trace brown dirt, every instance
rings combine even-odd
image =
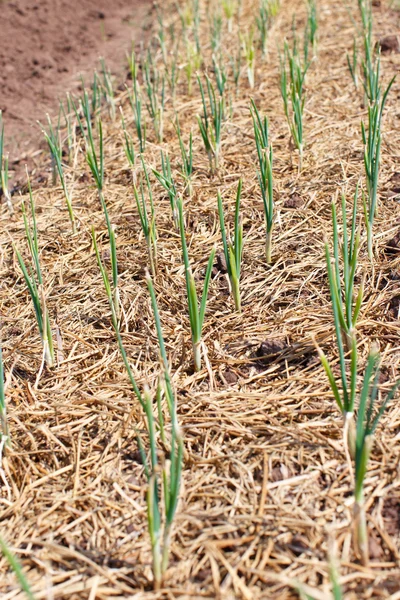
[[[99,66],[98,59],[104,57],[109,68],[118,75],[124,68],[124,53],[131,50],[132,39],[137,40],[143,36],[142,28],[148,18],[151,2],[147,0],[83,0],[33,0],[0,0],[1,22],[0,49],[0,108],[3,112],[6,130],[6,144],[11,161],[35,146],[42,135],[35,121],[44,119],[46,112],[54,113],[58,108],[58,99],[64,98],[67,91],[75,92],[80,82],[80,74],[92,78],[94,68]]]

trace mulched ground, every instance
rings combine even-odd
[[[135,436],[135,427],[145,432],[145,421],[130,387],[116,345],[108,307],[91,243],[90,228],[94,224],[107,262],[106,226],[78,139],[77,159],[67,172],[80,229],[72,236],[60,188],[44,184],[35,191],[42,262],[49,308],[59,338],[57,367],[39,376],[41,348],[30,301],[13,252],[10,237],[26,252],[18,201],[13,219],[2,206],[0,242],[1,307],[6,373],[8,377],[9,417],[13,448],[3,460],[0,530],[21,559],[38,598],[204,598],[287,599],[297,597],[291,585],[295,579],[315,589],[315,598],[329,598],[328,549],[334,545],[346,599],[399,598],[400,556],[399,403],[394,401],[383,417],[369,465],[366,486],[371,562],[364,568],[353,550],[351,478],[343,450],[342,423],[314,348],[313,337],[335,359],[333,324],[323,251],[324,236],[331,237],[330,202],[343,189],[350,201],[363,170],[360,120],[366,116],[361,93],[354,89],[346,65],[346,51],[350,51],[359,10],[323,0],[318,4],[320,36],[317,60],[311,65],[306,84],[304,171],[299,176],[279,93],[277,46],[290,31],[294,12],[300,29],[304,26],[305,5],[297,0],[286,1],[271,28],[266,61],[257,55],[256,88],[249,90],[244,66],[238,97],[229,82],[230,117],[223,126],[221,169],[211,178],[194,116],[202,109],[196,84],[191,98],[181,72],[175,104],[185,141],[193,130],[195,166],[193,199],[185,201],[190,258],[199,285],[213,244],[221,250],[216,198],[218,188],[232,217],[237,181],[243,175],[244,258],[242,280],[243,314],[235,314],[225,276],[214,270],[203,337],[208,354],[203,371],[193,374],[179,237],[173,226],[168,199],[154,180],[159,256],[155,283],[185,441],[183,485],[173,536],[170,565],[163,591],[152,592],[151,558],[144,499],[146,485]],[[400,251],[398,240],[400,224],[398,147],[399,83],[395,82],[385,110],[379,209],[375,227],[376,255],[372,269],[363,244],[358,280],[366,273],[365,295],[357,335],[364,360],[373,339],[380,343],[383,365],[382,392],[400,375],[399,309]],[[121,286],[123,340],[141,386],[147,382],[154,391],[159,370],[156,335],[144,278],[147,259],[124,154],[121,128],[105,116],[106,161],[106,199],[117,236]],[[265,266],[263,210],[256,177],[256,156],[249,110],[250,97],[269,117],[273,147],[277,219],[274,231],[273,265]],[[175,109],[168,96],[164,143],[157,144],[149,119],[145,162],[159,168],[159,148],[167,149],[178,181],[179,149],[172,121]],[[399,11],[385,4],[373,8],[376,38],[398,32]],[[0,588],[3,600],[22,599],[3,560]],[[381,57],[384,82],[399,70],[399,54],[389,53]],[[242,1],[241,29],[251,26],[258,2]],[[223,27],[223,42],[227,57],[237,52],[237,23],[232,34]],[[206,5],[201,1],[205,63],[211,64]],[[126,94],[120,96],[129,128],[134,132]],[[179,16],[171,9],[165,22],[179,28]]]
[[[1,0],[0,72],[0,106],[6,122],[8,146],[12,161],[29,151],[41,135],[36,119],[42,120],[47,111],[54,115],[58,108],[58,100],[64,98],[66,91],[74,92],[79,85],[80,75],[92,78],[94,68],[99,68],[98,57],[105,57],[112,72],[122,73],[125,52],[130,51],[132,40],[142,37],[141,28],[148,22],[151,3],[145,0],[130,2],[123,0],[87,0],[83,2],[78,0],[39,0],[35,2],[27,0]]]

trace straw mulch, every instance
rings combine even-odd
[[[356,5],[348,11],[342,3],[319,1],[319,53],[307,76],[304,170],[297,174],[297,156],[290,146],[279,90],[277,45],[291,32],[292,15],[296,13],[298,30],[303,31],[306,7],[297,0],[285,1],[272,27],[265,62],[257,53],[255,90],[249,90],[244,66],[238,98],[230,91],[232,115],[223,126],[222,168],[211,178],[195,119],[201,107],[197,84],[189,98],[183,72],[178,85],[176,104],[185,140],[193,130],[195,170],[193,199],[185,201],[189,251],[199,288],[213,244],[221,251],[216,196],[220,189],[231,220],[238,177],[243,176],[242,210],[245,234],[242,288],[243,314],[235,314],[226,277],[216,266],[210,289],[204,339],[207,354],[202,372],[193,374],[180,242],[172,222],[168,198],[154,180],[158,235],[158,272],[155,283],[185,441],[185,462],[181,496],[174,529],[169,568],[163,591],[152,592],[151,553],[146,523],[145,480],[134,430],[145,432],[145,422],[126,375],[112,329],[110,313],[91,244],[90,226],[95,225],[106,265],[110,266],[105,222],[83,154],[77,146],[75,165],[67,173],[81,230],[72,236],[60,188],[42,184],[35,189],[42,264],[49,307],[57,339],[58,366],[39,375],[42,352],[32,306],[12,248],[12,240],[27,254],[18,198],[15,218],[1,209],[0,258],[2,332],[12,448],[2,460],[0,510],[1,534],[21,560],[37,599],[178,598],[295,598],[294,579],[316,589],[315,598],[329,598],[328,549],[333,546],[346,598],[400,598],[400,496],[399,457],[400,407],[395,400],[381,419],[366,481],[371,563],[362,567],[353,547],[351,477],[343,450],[341,420],[316,353],[313,338],[335,359],[334,333],[323,252],[323,237],[331,238],[330,201],[343,189],[350,203],[359,177],[363,174],[360,120],[366,116],[360,93],[354,90],[346,64],[346,51],[351,50],[354,28],[350,15],[360,24]],[[382,354],[381,391],[389,389],[400,372],[399,315],[400,248],[388,251],[387,244],[399,231],[398,110],[399,82],[395,82],[385,110],[379,209],[375,228],[376,256],[372,269],[363,244],[359,277],[367,275],[358,336],[360,350],[365,360],[371,341],[378,340]],[[144,278],[147,256],[124,154],[120,125],[104,116],[106,140],[106,199],[117,234],[121,287],[123,341],[141,386],[147,382],[154,391],[160,369],[154,323]],[[269,117],[274,153],[276,216],[272,266],[265,265],[263,210],[256,177],[256,155],[249,110],[250,96]],[[150,120],[146,164],[159,168],[159,148],[168,149],[175,170],[179,165],[179,149],[172,122],[173,110],[167,103],[164,144],[155,143]],[[376,38],[391,33],[400,14],[385,4],[373,9]],[[0,592],[3,600],[24,598],[3,558],[0,562]],[[387,82],[399,67],[399,55],[382,56],[383,80]],[[253,22],[257,1],[242,1],[241,31]],[[223,27],[223,45],[227,57],[237,51],[237,24],[231,36]],[[210,62],[208,23],[204,17],[204,58]],[[125,93],[120,96],[128,124],[133,122]],[[266,357],[256,354],[263,341]],[[179,17],[171,11],[171,19],[178,28]]]

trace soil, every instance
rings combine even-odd
[[[143,35],[142,28],[150,17],[151,3],[147,0],[136,0],[132,2],[125,0],[86,0],[82,2],[78,0],[40,0],[33,2],[26,0],[0,0],[1,20],[0,53],[0,108],[3,112],[6,137],[6,149],[10,154],[10,161],[26,153],[36,145],[42,136],[36,120],[42,120],[47,112],[54,113],[58,108],[58,100],[65,97],[67,91],[73,92],[79,87],[81,75],[88,80],[92,78],[94,68],[99,66],[99,57],[104,57],[107,65],[114,75],[120,75],[124,69],[124,53],[130,50],[133,39],[137,41]]]

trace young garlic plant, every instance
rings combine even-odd
[[[126,127],[125,120],[123,112],[122,107],[120,107],[121,119],[122,130],[124,135],[124,151],[130,167],[131,168],[133,179],[134,177],[134,170],[136,159],[133,139],[129,132],[128,132]]]
[[[186,48],[186,62],[183,68],[185,72],[187,81],[187,87],[188,95],[191,96],[192,94],[192,79],[194,74],[200,69],[202,62],[202,58],[201,54],[195,44],[188,39],[185,40]]]
[[[166,191],[168,195],[170,201],[171,209],[174,221],[176,227],[178,227],[178,216],[176,206],[177,189],[173,178],[170,160],[168,154],[161,151],[161,168],[162,172],[152,169],[153,173],[159,182]]]
[[[181,174],[185,182],[185,192],[187,196],[191,197],[192,193],[192,186],[193,164],[193,136],[191,131],[189,137],[189,142],[187,148],[184,143],[181,132],[179,121],[177,114],[176,115],[175,128],[178,138],[180,148],[181,156]]]
[[[369,260],[373,260],[373,225],[377,209],[380,156],[382,136],[381,130],[382,122],[382,116],[387,97],[395,78],[390,81],[381,99],[381,92],[379,87],[376,101],[372,105],[368,106],[368,127],[367,131],[363,121],[361,124],[362,138],[364,146],[364,162],[367,192],[367,197],[363,196],[365,222],[367,234]]]
[[[260,0],[259,11],[258,15],[256,17],[256,23],[259,34],[259,41],[262,53],[262,57],[266,56],[267,47],[268,33],[270,26],[270,16],[269,5],[268,0]]]
[[[49,126],[49,131],[43,130],[43,134],[47,142],[51,154],[55,172],[57,172],[60,180],[71,224],[73,233],[76,233],[76,226],[75,217],[72,204],[71,196],[67,186],[66,181],[62,159],[62,148],[59,137],[55,135],[54,131],[52,127],[50,117],[47,115]]]
[[[163,439],[164,446],[169,446],[169,469],[165,460],[161,468],[162,489],[164,501],[164,529],[161,536],[161,521],[160,517],[163,506],[161,502],[159,491],[158,473],[161,469],[157,463],[157,454],[152,455],[152,474],[148,472],[149,482],[147,501],[150,529],[153,551],[153,559],[156,587],[159,588],[168,566],[168,562],[172,528],[178,504],[182,473],[183,461],[183,441],[177,415],[176,400],[170,376],[170,372],[153,283],[149,275],[146,276],[147,284],[151,300],[156,327],[161,359],[163,367],[163,385],[169,417],[171,422],[171,431],[169,445],[166,440],[164,421],[159,393],[157,397],[160,433]],[[148,400],[148,414],[153,406]],[[154,441],[151,446],[155,447]]]
[[[217,99],[214,88],[208,76],[206,74],[206,80],[209,109],[208,109],[203,85],[199,76],[198,79],[202,101],[203,109],[203,116],[197,116],[198,123],[202,139],[208,156],[211,172],[218,170],[221,144],[221,131],[223,118],[224,104],[222,98]]]
[[[146,123],[145,118],[142,113],[142,100],[140,86],[137,77],[138,67],[134,51],[128,59],[132,78],[132,91],[127,87],[129,100],[134,117],[134,121],[139,143],[139,152],[142,153],[145,151],[146,141]]]
[[[161,143],[163,140],[164,114],[165,96],[165,76],[161,75],[154,63],[150,52],[149,51],[143,65],[143,69],[145,81],[145,87],[148,99],[147,106],[148,111],[153,123],[157,141]]]
[[[305,100],[305,92],[304,83],[306,74],[309,67],[310,63],[306,58],[303,63],[299,53],[297,41],[295,37],[292,51],[285,40],[284,47],[284,55],[280,59],[280,88],[284,106],[284,110],[293,142],[299,153],[299,173],[302,169],[304,141],[303,134],[303,115]]]
[[[119,301],[118,270],[115,237],[115,228],[111,223],[110,217],[104,196],[104,144],[102,122],[100,116],[97,121],[98,149],[96,147],[92,124],[90,106],[86,90],[80,105],[85,120],[86,130],[75,105],[75,111],[81,131],[85,139],[86,151],[86,159],[90,169],[98,191],[99,200],[105,217],[109,239],[111,260],[113,277],[113,290],[116,312],[119,317]]]
[[[251,29],[241,36],[242,45],[243,53],[245,57],[247,66],[247,73],[250,89],[254,89],[255,77],[255,56],[254,35],[254,31],[252,27]]]
[[[221,2],[224,15],[227,21],[228,27],[228,32],[232,34],[233,25],[233,21],[235,14],[237,10],[237,0],[222,0],[222,2]]]
[[[224,213],[221,195],[218,191],[218,208],[221,233],[226,264],[231,288],[236,310],[240,313],[241,311],[240,277],[242,256],[243,252],[243,226],[240,219],[240,205],[242,186],[242,179],[240,179],[238,184],[236,197],[233,241],[227,238]]]
[[[7,205],[9,211],[12,216],[14,211],[11,199],[11,195],[9,189],[9,180],[8,157],[4,153],[4,125],[2,117],[2,112],[0,109],[0,183],[1,189]]]
[[[25,232],[28,248],[32,263],[28,269],[24,260],[18,248],[14,245],[14,250],[33,304],[39,331],[43,346],[43,352],[44,360],[48,367],[53,367],[54,363],[54,350],[50,318],[48,312],[40,262],[40,256],[38,242],[37,227],[35,211],[35,205],[29,178],[28,176],[28,184],[30,203],[30,208],[32,223],[32,230],[29,224],[24,202],[22,202],[22,210]]]
[[[316,0],[307,0],[307,15],[306,34],[308,41],[304,43],[310,44],[313,53],[313,57],[316,58],[317,48],[317,36],[318,28],[317,9]]]
[[[103,97],[106,103],[109,108],[109,114],[112,120],[115,121],[116,113],[116,104],[114,92],[111,72],[106,66],[104,58],[101,58],[100,61],[101,67],[102,81]]]
[[[176,202],[178,209],[180,234],[181,238],[183,259],[185,270],[186,287],[188,307],[192,341],[194,360],[194,367],[195,371],[201,371],[201,354],[202,332],[212,268],[216,250],[212,250],[207,266],[200,305],[198,299],[194,277],[191,270],[188,253],[185,230],[182,201],[178,195]]]
[[[354,85],[355,89],[358,90],[358,55],[357,42],[355,37],[353,43],[353,47],[351,56],[347,53],[346,55],[348,68]]]
[[[273,179],[273,173],[272,169],[273,161],[273,154],[272,145],[269,141],[269,130],[267,117],[261,118],[258,110],[253,100],[251,100],[251,107],[250,107],[254,130],[259,166],[258,178],[263,201],[263,205],[266,225],[266,260],[269,265],[271,263],[272,237],[272,233],[274,221]]]
[[[354,411],[355,407],[358,357],[357,353],[356,326],[362,303],[364,283],[363,279],[356,295],[355,290],[355,280],[357,272],[360,237],[357,227],[357,211],[358,185],[354,195],[353,209],[349,237],[346,213],[346,201],[343,194],[341,199],[343,224],[342,239],[340,240],[336,208],[333,201],[332,206],[333,240],[333,259],[331,256],[328,243],[325,243],[325,255],[332,307],[339,360],[341,385],[341,391],[336,381],[331,367],[325,354],[318,348],[320,358],[327,375],[333,395],[344,420],[344,435],[352,456],[354,453]],[[346,355],[348,351],[350,353],[348,377]]]
[[[117,339],[119,350],[133,390],[146,417],[150,451],[148,456],[139,432],[137,432],[137,439],[146,478],[148,483],[147,494],[147,519],[153,559],[154,586],[156,590],[160,589],[168,564],[172,528],[178,503],[180,489],[183,459],[183,443],[177,417],[175,396],[171,382],[167,357],[153,285],[149,275],[147,281],[153,309],[163,368],[163,377],[157,394],[158,414],[159,420],[158,427],[163,443],[168,449],[168,460],[160,461],[159,457],[157,429],[153,412],[153,404],[149,389],[145,386],[144,393],[140,391],[123,344],[112,288],[106,269],[102,261],[97,244],[95,232],[92,227],[92,237],[98,265],[103,281],[111,312],[112,323]],[[162,411],[160,395],[163,390],[171,424],[171,432],[168,440]]]
[[[150,267],[153,276],[154,278],[157,271],[157,232],[154,206],[152,189],[149,176],[143,157],[141,157],[144,177],[146,184],[147,192],[149,199],[150,211],[147,206],[146,197],[143,181],[143,179],[140,180],[140,197],[135,181],[133,184],[136,204],[143,233],[145,238],[148,251]]]
[[[378,346],[372,346],[365,370],[358,407],[356,423],[355,452],[354,461],[355,473],[354,496],[354,517],[356,546],[363,563],[367,565],[369,560],[368,535],[365,510],[364,483],[368,467],[368,463],[373,444],[374,434],[387,405],[393,398],[400,385],[400,378],[394,385],[388,393],[378,409],[376,408],[380,370],[379,366],[380,360]]]

